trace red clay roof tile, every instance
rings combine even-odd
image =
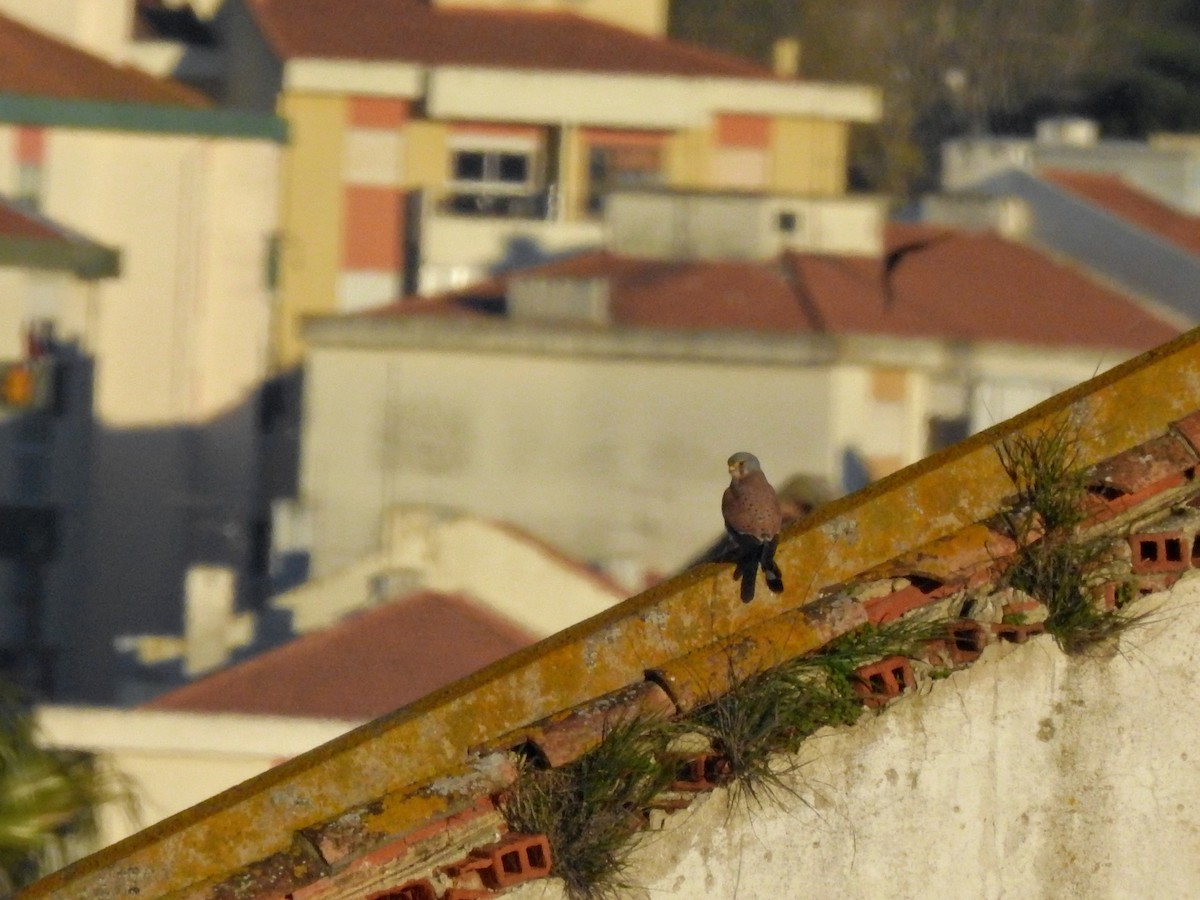
[[[146,709],[239,713],[357,720],[374,718],[405,705],[531,643],[536,639],[508,620],[460,596],[425,592],[349,617],[329,629],[307,634],[268,652],[173,690],[145,704]]]
[[[1200,254],[1200,218],[1177,210],[1140,191],[1115,174],[1049,169],[1039,171],[1040,177],[1135,225],[1149,231],[1172,244],[1190,253]]]
[[[610,283],[610,317],[614,325],[666,329],[794,333],[815,332],[1007,342],[1038,345],[1148,349],[1179,335],[1180,329],[1155,316],[1132,299],[1093,280],[1082,271],[1054,260],[1032,247],[994,235],[891,222],[886,229],[886,252],[908,245],[919,247],[901,258],[891,273],[891,297],[884,296],[884,258],[794,253],[769,261],[713,260],[680,262],[620,257],[602,250],[526,270],[524,274],[551,277],[606,278]],[[405,301],[374,311],[371,315],[419,315],[466,304],[471,299],[502,294],[503,279],[494,279],[438,301]]]
[[[58,99],[176,105],[198,108],[211,106],[211,102],[201,94],[171,80],[157,78],[133,68],[116,66],[0,14],[0,93],[50,97]]]
[[[965,232],[893,223],[887,229],[888,251],[907,245],[924,245],[903,257],[891,272],[892,295],[888,303],[883,291],[883,264],[878,260],[863,258],[793,256],[799,278],[814,299],[829,331],[1066,346],[1097,346],[1144,350],[1176,337],[1181,330],[1154,315],[1132,299],[1093,280],[1081,270],[1056,261],[1032,247],[988,233]]]
[[[773,78],[771,71],[747,61],[674,40],[652,37],[568,13],[457,8],[437,9],[422,0],[253,0],[252,7],[275,52],[285,59],[309,57],[509,68],[642,73],[663,75]]]
[[[62,233],[38,218],[30,215],[20,208],[0,199],[0,238],[17,238],[56,241],[65,241],[69,239]]]

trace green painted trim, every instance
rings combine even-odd
[[[92,280],[117,276],[120,271],[120,252],[97,244],[81,241],[9,237],[0,239],[0,266],[71,272],[81,279]]]
[[[36,125],[176,134],[193,134],[206,136],[272,140],[281,143],[287,142],[288,130],[286,121],[278,116],[240,110],[213,108],[194,108],[180,105],[64,99],[6,93],[0,93],[0,121]]]

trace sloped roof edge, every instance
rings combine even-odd
[[[120,270],[120,251],[88,242],[45,240],[30,238],[0,237],[0,266],[16,267],[70,272],[82,279],[91,280],[118,276]]]
[[[287,141],[287,126],[284,120],[276,116],[239,110],[146,103],[79,100],[0,92],[0,122],[59,127],[176,134],[192,134],[216,137],[271,140],[280,143]]]
[[[355,806],[405,792],[428,815],[446,807],[446,795],[424,785],[463,770],[470,751],[560,711],[574,709],[604,694],[643,684],[646,670],[679,668],[679,661],[708,651],[737,634],[782,616],[805,616],[822,587],[845,580],[985,519],[1006,503],[1013,490],[994,449],[997,442],[1017,434],[1035,434],[1066,419],[1078,427],[1077,463],[1087,467],[1165,433],[1173,422],[1200,408],[1200,332],[1199,328],[1045,402],[1031,410],[895,474],[865,490],[830,504],[785,532],[776,557],[785,571],[810,575],[788,579],[788,590],[743,604],[725,566],[703,565],[406,707],[286,763],[42,880],[25,891],[23,897],[90,898],[205,895],[206,887],[246,869],[300,859],[291,849],[300,830],[332,819]]]
[[[0,196],[0,266],[70,272],[80,278],[89,280],[117,276],[120,270],[120,251],[97,243],[60,224],[10,202]]]

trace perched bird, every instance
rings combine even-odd
[[[728,467],[732,481],[722,497],[722,511],[727,532],[739,552],[734,576],[741,579],[741,599],[746,602],[753,600],[757,570],[761,566],[768,588],[777,594],[783,590],[782,576],[774,557],[782,522],[781,504],[775,491],[767,480],[756,457],[748,452],[737,452],[728,459]]]

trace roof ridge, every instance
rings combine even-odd
[[[395,859],[415,831],[473,808],[516,776],[503,749],[510,736],[566,727],[561,752],[567,756],[608,727],[611,709],[659,710],[665,699],[679,709],[706,700],[735,674],[745,676],[820,646],[860,617],[879,622],[935,598],[938,582],[918,581],[882,597],[838,601],[838,589],[894,561],[938,543],[952,552],[946,561],[967,577],[995,562],[993,544],[979,527],[1013,502],[1014,487],[996,445],[1074,423],[1079,427],[1073,461],[1100,479],[1088,513],[1101,523],[1195,491],[1200,429],[1200,340],[1199,328],[860,491],[830,503],[784,531],[776,556],[780,566],[809,577],[789,579],[787,591],[744,605],[725,565],[702,565],[407,707],[375,721],[50,876],[26,890],[23,897],[156,896],[238,883],[288,893],[329,875],[338,862],[378,851],[378,860]],[[963,551],[955,537],[968,531],[975,536]],[[736,653],[737,673],[730,672],[729,653]],[[647,682],[647,669],[662,673]]]

